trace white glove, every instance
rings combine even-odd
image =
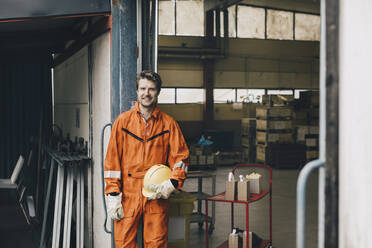
[[[119,194],[115,196],[109,194],[108,196],[107,194],[107,212],[110,217],[114,220],[119,220],[123,218],[124,216],[124,214],[122,204],[122,193]]]
[[[147,186],[147,189],[153,191],[155,191],[155,193],[149,197],[149,200],[160,199],[158,198],[168,199],[171,193],[176,190],[172,183],[170,180],[170,179],[158,184],[151,184]]]

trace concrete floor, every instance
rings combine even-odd
[[[273,170],[272,192],[272,197],[273,209],[272,213],[273,233],[273,248],[295,248],[296,214],[296,184],[299,172],[296,170]],[[1,247],[38,247],[37,234],[39,230],[33,230],[28,227],[15,205],[11,206],[5,205],[0,200],[0,212],[1,216],[0,227],[0,233]],[[317,240],[318,180],[317,173],[314,173],[309,177],[307,195],[307,225],[306,230],[307,248],[313,248],[317,247]],[[265,238],[269,238],[269,205],[268,197],[249,205],[250,231],[255,232],[259,236]],[[209,237],[210,241],[209,247],[216,247],[227,239],[228,235],[231,231],[230,204],[219,202],[216,205],[215,228],[213,232]],[[201,230],[196,222],[190,225],[190,239],[189,247],[197,248],[206,246],[204,224]],[[216,192],[219,193],[224,191],[226,177],[233,167],[221,167],[216,170],[208,172],[216,175]],[[245,223],[245,208],[239,204],[235,208],[235,226],[244,229]],[[197,191],[197,179],[187,179],[182,190],[189,191]],[[203,179],[203,191],[208,193],[211,192],[211,183],[210,179]],[[256,170],[266,178],[269,178],[264,172]],[[251,171],[240,171],[239,174],[247,174]],[[205,208],[203,204],[203,213]]]
[[[294,248],[296,240],[296,186],[299,170],[273,170],[272,189],[272,206],[273,248]],[[307,191],[307,208],[306,247],[311,248],[317,247],[318,197],[318,176],[315,172],[309,177]],[[210,240],[209,247],[216,247],[226,240],[231,230],[231,209],[229,203],[216,202],[215,230],[209,237]],[[249,205],[250,230],[256,233],[257,235],[268,239],[269,235],[269,201],[267,196],[263,199]],[[197,223],[190,224],[190,248],[205,247],[206,243],[205,238],[205,231],[204,227],[200,230]],[[219,193],[224,191],[226,177],[233,167],[220,167],[216,171],[207,171],[216,175],[216,192]],[[245,207],[240,204],[236,204],[235,211],[235,226],[244,229],[245,225]],[[186,180],[183,190],[188,191],[197,191],[197,179]],[[203,191],[208,193],[211,192],[211,186],[210,179],[204,179],[203,184]],[[240,174],[248,174],[248,171],[244,172]],[[203,213],[205,208],[203,204]],[[259,170],[255,172],[261,173]],[[211,206],[208,210],[211,211]]]

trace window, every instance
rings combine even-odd
[[[268,8],[250,6],[246,4],[239,4],[228,7],[228,33],[230,38],[245,38],[291,40],[295,39],[299,40],[320,41],[320,16],[314,14],[296,13],[296,11],[276,10]],[[204,0],[159,0],[159,35],[205,36],[204,25]],[[224,22],[223,11],[220,11],[220,33],[222,38],[224,35]],[[216,21],[216,11],[214,11],[214,24]],[[214,35],[216,35],[216,25],[214,25]]]
[[[160,94],[158,98],[158,103],[161,104],[167,104],[186,103],[203,103],[204,101],[204,89],[200,88],[162,88]]]
[[[230,89],[214,89],[214,93],[213,91],[214,97],[214,102],[217,103],[235,102],[236,97],[235,90],[234,88]]]
[[[177,88],[176,91],[177,96],[176,97],[176,103],[203,103],[204,101],[204,89],[200,88]]]
[[[271,39],[288,40],[292,40],[293,38],[293,12],[284,11],[270,10],[271,9],[267,10],[267,38]]]
[[[161,0],[163,1],[159,1],[159,34],[162,35],[175,35],[175,4],[174,0]]]
[[[296,40],[306,40],[319,41],[320,39],[320,16],[305,14],[296,13],[295,16],[295,36]]]
[[[270,95],[293,95],[293,91],[291,90],[268,90],[267,94]]]
[[[165,104],[188,103],[204,103],[204,88],[162,88],[158,100],[158,104]],[[258,103],[262,102],[262,96],[265,95],[265,89],[248,89],[226,88],[223,89],[214,89],[214,103],[240,102],[251,103]],[[268,95],[293,95],[294,91],[294,98],[299,99],[300,96],[300,92],[307,91],[309,90],[305,89],[285,90],[277,89],[270,89],[266,90]]]
[[[176,35],[199,36],[204,36],[204,0],[176,0]]]
[[[300,99],[300,92],[304,92],[309,90],[301,89],[296,89],[295,91],[294,98],[296,99]]]
[[[223,11],[220,11],[220,37],[224,37],[224,25],[223,27],[224,21],[224,15]],[[216,22],[216,18],[217,12],[216,11],[212,12],[214,13],[214,23],[218,23]],[[216,25],[214,25],[214,31],[213,35],[216,37],[217,36],[216,33]]]
[[[237,89],[237,101],[240,102],[246,102],[257,103],[261,102],[262,98],[262,95],[266,94],[264,89]]]
[[[235,5],[228,7],[228,27],[229,37],[232,38],[236,38],[236,7]]]
[[[158,103],[168,104],[172,104],[175,103],[175,88],[162,88],[159,95],[158,99]]]
[[[265,37],[265,9],[263,8],[258,8],[246,6],[238,6],[238,15],[237,32],[238,38],[257,38],[264,39]]]

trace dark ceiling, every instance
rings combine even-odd
[[[20,53],[36,51],[44,51],[48,53],[55,53],[64,52],[65,44],[70,40],[76,40],[81,34],[80,30],[81,26],[93,19],[110,13],[110,0],[66,0],[62,1],[58,0],[2,0],[0,4],[0,54],[11,54],[16,52]]]
[[[78,38],[80,34],[79,30],[77,28],[80,23],[88,22],[88,17],[74,17],[76,18],[56,19],[29,19],[25,21],[0,23],[0,53],[4,53],[26,51],[31,49],[36,50],[44,50],[48,52],[55,53],[62,51],[66,42],[70,40],[74,40]]]

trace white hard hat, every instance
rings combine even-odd
[[[164,165],[158,164],[160,165],[155,165],[150,168],[146,173],[144,177],[144,186],[142,190],[142,194],[146,197],[150,197],[155,192],[147,189],[147,186],[151,184],[159,184],[171,178],[171,171],[169,167]]]

